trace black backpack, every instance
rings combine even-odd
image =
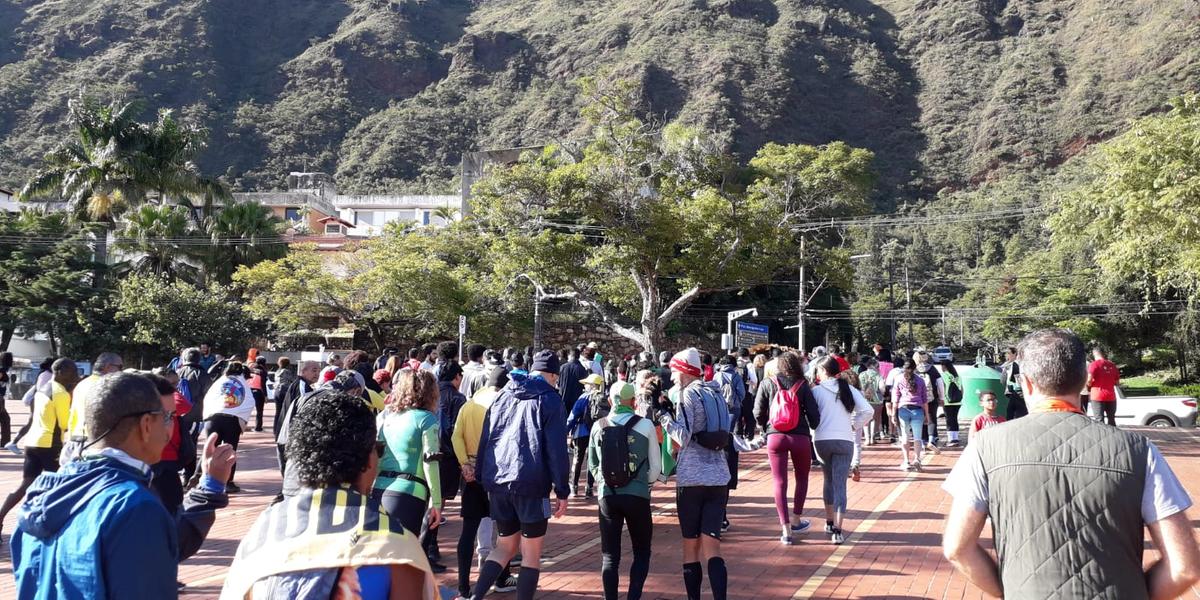
[[[605,484],[610,489],[617,489],[625,486],[632,482],[643,465],[633,463],[631,450],[633,429],[642,418],[635,414],[630,417],[624,425],[612,425],[610,420],[605,419],[600,434],[599,443],[600,467]]]

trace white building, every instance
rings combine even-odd
[[[20,206],[15,197],[15,191],[0,187],[0,212],[19,212]]]
[[[339,194],[331,177],[326,174],[293,172],[288,175],[288,191],[236,193],[235,198],[242,201],[253,200],[271,208],[280,217],[296,224],[299,232],[317,236],[343,236],[347,238],[363,238],[379,235],[386,224],[396,222],[412,223],[419,226],[442,225],[446,223],[445,215],[452,215],[457,221],[465,211],[465,200],[459,195],[404,195],[400,194],[350,195]]]

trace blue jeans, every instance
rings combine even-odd
[[[914,439],[921,439],[922,429],[924,421],[924,411],[919,408],[906,406],[901,406],[897,414],[902,437],[905,442]]]

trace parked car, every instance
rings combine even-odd
[[[934,347],[931,353],[932,361],[939,363],[945,360],[953,361],[954,357],[951,348],[944,346]]]
[[[1117,398],[1116,409],[1116,422],[1118,426],[1185,427],[1196,427],[1198,398],[1186,396],[1127,396],[1119,386],[1116,389]]]

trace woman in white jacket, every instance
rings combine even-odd
[[[873,415],[873,410],[859,391],[855,389],[844,379],[837,377],[840,367],[834,358],[827,356],[818,360],[813,368],[817,385],[811,390],[820,410],[821,419],[814,433],[816,451],[822,462],[824,485],[823,493],[826,515],[826,531],[834,544],[840,544],[845,540],[841,529],[847,502],[847,481],[854,451],[854,439]]]
[[[242,363],[235,361],[227,364],[223,375],[210,386],[203,400],[204,438],[215,432],[218,436],[218,442],[228,444],[236,450],[239,444],[241,435],[246,429],[249,420],[256,406],[245,378],[249,372]],[[240,492],[240,488],[232,481],[236,470],[236,464],[230,475],[226,490],[231,493]]]

